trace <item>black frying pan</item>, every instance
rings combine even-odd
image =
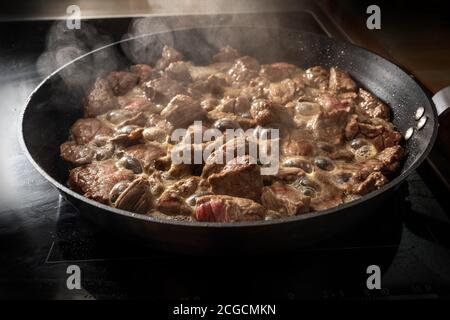
[[[47,77],[30,96],[22,118],[22,141],[30,160],[39,172],[79,208],[81,213],[112,233],[121,232],[130,237],[138,237],[142,243],[161,249],[183,252],[216,252],[232,250],[241,252],[276,251],[307,245],[344,231],[375,213],[380,204],[390,196],[392,192],[426,157],[434,143],[438,127],[438,114],[431,100],[421,87],[412,77],[397,66],[383,58],[364,49],[319,35],[289,30],[242,27],[215,27],[209,28],[186,29],[156,34],[145,35],[119,42],[97,50],[74,60]],[[222,46],[231,45],[242,53],[256,57],[263,63],[278,61],[286,61],[304,67],[319,65],[327,67],[336,66],[348,71],[357,82],[387,103],[392,109],[393,121],[401,133],[405,133],[409,127],[415,128],[413,136],[405,143],[407,156],[399,175],[382,188],[350,203],[318,213],[312,213],[279,220],[242,223],[220,223],[164,221],[112,208],[85,198],[66,187],[68,168],[59,156],[59,145],[67,140],[70,126],[82,115],[84,93],[98,75],[110,71],[107,66],[92,65],[94,61],[100,61],[105,52],[115,51],[117,62],[114,66],[120,68],[135,63],[151,63],[155,61],[164,44],[169,44],[184,53],[186,58],[198,64],[209,63],[212,55]],[[421,130],[417,130],[416,109],[423,107],[427,121]],[[84,79],[76,84],[70,79]]]

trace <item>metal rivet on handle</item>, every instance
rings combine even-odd
[[[411,127],[407,129],[404,136],[405,140],[409,140],[412,136],[414,132],[414,129],[415,128]]]
[[[425,111],[426,110],[422,107],[419,107],[416,111],[415,116],[415,120],[419,120],[423,115]]]
[[[419,130],[423,128],[426,123],[428,118],[425,116],[424,116],[420,118],[417,124],[417,129]]]

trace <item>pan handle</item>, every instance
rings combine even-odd
[[[447,86],[436,93],[432,98],[433,101],[435,105],[439,116],[443,115],[450,107],[450,86]]]

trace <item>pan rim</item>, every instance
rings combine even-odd
[[[198,228],[210,227],[217,228],[249,228],[258,227],[262,228],[274,225],[282,225],[293,222],[298,222],[308,219],[312,219],[339,213],[344,214],[345,210],[358,205],[400,185],[426,158],[434,145],[437,135],[437,131],[439,124],[437,110],[430,97],[425,91],[423,85],[418,82],[415,78],[411,78],[425,96],[430,105],[434,121],[433,129],[430,141],[422,153],[410,166],[380,189],[371,192],[358,199],[326,210],[272,220],[265,220],[246,222],[227,222],[221,223],[213,222],[185,221],[166,219],[161,219],[145,215],[143,215],[111,207],[83,196],[70,189],[50,176],[34,159],[30,153],[26,144],[25,140],[23,127],[25,114],[29,107],[31,101],[34,96],[45,83],[66,67],[87,56],[110,47],[116,46],[123,43],[146,37],[180,31],[185,31],[204,30],[218,28],[238,28],[277,30],[284,30],[301,35],[309,35],[314,37],[326,39],[337,44],[344,44],[375,56],[380,60],[389,64],[391,67],[396,68],[409,77],[411,75],[398,65],[383,57],[367,49],[349,42],[338,40],[319,34],[286,28],[280,28],[245,26],[233,25],[234,26],[220,25],[208,26],[179,28],[158,32],[143,34],[120,40],[95,49],[76,58],[61,66],[43,79],[27,98],[19,116],[19,143],[21,148],[32,165],[44,178],[60,191],[73,197],[80,201],[104,210],[109,213],[118,214],[125,217],[158,224]]]

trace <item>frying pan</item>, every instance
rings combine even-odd
[[[385,202],[412,171],[421,164],[434,144],[438,127],[438,113],[429,96],[411,76],[396,65],[381,57],[362,48],[315,34],[283,29],[275,29],[248,27],[209,27],[176,30],[160,33],[143,35],[118,42],[96,50],[80,57],[57,70],[43,81],[30,96],[22,115],[21,141],[28,157],[37,170],[71,202],[78,207],[81,214],[109,232],[137,240],[142,244],[160,249],[185,253],[266,252],[286,250],[308,245],[345,231],[378,212],[381,203]],[[106,62],[103,66],[93,65],[93,61],[105,58],[105,52],[114,52],[115,68],[121,68],[137,63],[151,63],[156,61],[165,43],[184,53],[186,59],[198,64],[207,64],[218,49],[229,44],[243,54],[254,56],[262,63],[285,61],[304,67],[319,65],[327,67],[336,66],[347,71],[360,85],[376,95],[391,107],[393,122],[402,134],[412,127],[415,131],[405,145],[407,155],[399,174],[382,188],[352,202],[317,213],[312,213],[271,221],[232,223],[189,222],[162,220],[113,208],[88,199],[67,188],[68,168],[59,155],[59,145],[67,140],[70,127],[76,119],[82,117],[83,101],[87,89],[98,76],[110,71]],[[421,107],[427,120],[422,129],[417,129],[416,111]],[[71,79],[84,79],[74,84]]]

